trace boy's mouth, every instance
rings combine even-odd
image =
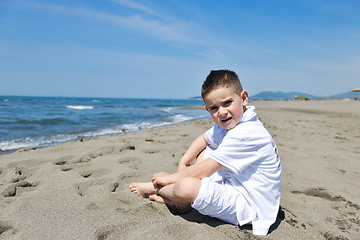
[[[228,118],[221,120],[221,122],[225,122],[224,123],[232,119],[230,116],[229,118]]]

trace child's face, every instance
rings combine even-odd
[[[204,101],[206,105],[206,109],[210,114],[216,124],[223,128],[228,130],[233,128],[239,123],[243,116],[244,108],[248,102],[248,93],[244,90],[241,94],[241,96],[235,93],[231,87],[220,87],[210,91],[204,98]]]

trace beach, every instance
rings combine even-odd
[[[276,223],[267,237],[256,237],[249,226],[241,227],[228,224],[212,218],[201,215],[194,210],[184,215],[173,215],[165,205],[141,198],[130,192],[128,185],[133,182],[150,181],[153,173],[161,171],[174,172],[181,157],[195,138],[214,125],[211,119],[193,121],[129,133],[86,138],[81,141],[66,143],[41,149],[27,148],[21,149],[13,153],[0,156],[0,239],[205,239],[360,239],[360,195],[359,191],[360,173],[360,101],[325,100],[321,101],[255,101],[248,104],[255,105],[259,118],[275,140],[280,154],[282,169],[281,209]]]

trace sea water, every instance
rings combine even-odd
[[[79,98],[57,97],[30,97],[8,96],[0,96],[0,152],[6,152],[15,150],[26,147],[31,147],[40,148],[76,140],[80,137],[85,138],[89,137],[138,131],[144,129],[179,123],[192,120],[208,118],[207,111],[200,109],[188,109],[185,107],[203,105],[203,100],[151,99],[130,99],[108,98]]]

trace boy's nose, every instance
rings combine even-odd
[[[225,108],[220,107],[218,111],[219,116],[223,116],[227,114],[227,112]]]

